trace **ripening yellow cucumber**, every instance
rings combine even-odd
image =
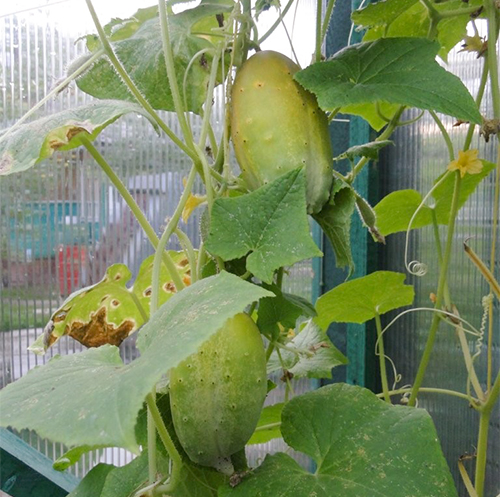
[[[266,360],[264,347],[260,332],[253,320],[246,313],[240,313],[227,321],[222,328],[203,344],[199,351],[182,362],[170,372],[170,402],[175,431],[182,446],[192,461],[201,465],[213,467],[225,473],[232,473],[230,456],[242,449],[250,438],[256,428],[267,392]]]
[[[232,92],[231,131],[236,157],[242,171],[242,175],[251,189],[255,189],[302,165],[306,172],[308,213],[317,213],[329,198],[332,181],[332,152],[326,115],[318,106],[315,96],[307,91],[296,82],[292,76],[301,68],[287,57],[274,51],[261,51],[249,58],[242,66],[236,76]]]

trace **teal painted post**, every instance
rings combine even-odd
[[[377,388],[376,367],[374,360],[374,332],[369,325],[337,324],[330,326],[329,334],[336,345],[348,356],[350,363],[346,368],[337,368],[333,370],[334,381],[343,381],[373,389]],[[331,56],[349,43],[353,44],[361,41],[362,33],[356,32],[350,33],[350,13],[361,5],[361,0],[337,0],[326,42],[326,55]],[[377,249],[362,224],[358,216],[354,213],[351,229],[351,240],[355,269],[354,278],[364,276],[376,269],[376,257]],[[371,141],[371,131],[369,125],[362,119],[355,116],[338,116],[344,118],[349,118],[350,123],[332,122],[330,132],[335,156],[350,147]],[[323,263],[320,293],[324,293],[344,281],[347,274],[335,267],[335,257],[328,243],[325,239],[324,246],[325,257]],[[368,164],[357,178],[354,186],[362,196],[373,202],[373,186],[378,181]],[[347,164],[337,163],[336,166],[344,173],[349,171]]]
[[[67,472],[60,472],[53,469],[52,461],[25,442],[20,438],[6,429],[0,428],[0,490],[12,497],[64,497],[78,485],[79,479]]]

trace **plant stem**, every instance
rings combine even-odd
[[[447,131],[442,122],[434,111],[430,110],[429,112],[435,122],[440,130],[444,140],[448,149],[449,157],[449,162],[454,161],[455,155],[452,142],[450,137]]]
[[[167,244],[170,237],[176,228],[192,189],[193,184],[196,177],[196,168],[194,164],[189,174],[185,187],[178,204],[161,237],[157,247],[153,265],[152,284],[152,291],[150,307],[151,311],[151,315],[156,311],[158,307],[160,264],[161,264],[162,254],[165,250]],[[181,279],[180,286],[179,288],[176,284],[177,290],[183,289],[184,285]]]
[[[158,247],[159,240],[155,232],[142,211],[128,190],[104,158],[94,146],[87,137],[81,134],[79,138],[83,145],[98,164],[113,184],[117,189],[145,233],[154,249]],[[177,289],[180,290],[184,286],[175,265],[172,260],[169,254],[165,252],[163,255],[163,260],[168,270]]]
[[[104,54],[104,50],[100,49],[93,54],[88,60],[58,84],[44,97],[38,102],[7,130],[2,136],[5,137],[12,133],[19,126],[23,123],[45,104],[45,103],[65,89],[70,83],[94,64],[95,61]]]
[[[255,430],[255,432],[259,432],[273,429],[274,428],[279,427],[281,426],[281,422],[274,422],[276,423],[271,423],[257,427]]]
[[[427,37],[432,40],[436,38],[438,32],[437,30],[437,26],[440,20],[439,11],[435,7],[431,0],[420,0],[421,3],[426,7],[428,15],[430,19],[430,23],[428,32]]]
[[[455,10],[442,11],[438,11],[437,18],[438,16],[439,20],[449,18],[460,16],[462,15],[473,14],[479,10],[479,6],[471,6],[473,7],[469,7],[459,8]]]
[[[484,0],[484,6],[488,20],[488,42],[487,59],[489,70],[491,88],[493,107],[493,117],[496,119],[500,119],[500,92],[498,68],[498,59],[496,51],[496,43],[498,35],[498,27],[497,22],[498,16],[496,3],[495,0]]]
[[[484,94],[486,86],[488,79],[489,69],[488,65],[487,60],[485,60],[482,73],[477,95],[475,100],[479,109],[481,104]],[[470,122],[463,148],[464,152],[468,150],[471,144],[476,124]]]
[[[495,187],[493,207],[492,226],[492,242],[490,256],[490,272],[493,273],[495,268],[496,254],[496,246],[499,223],[500,207],[500,146],[497,149],[497,164],[495,172],[496,176],[495,181]],[[489,308],[488,336],[487,355],[487,379],[486,390],[488,391],[492,382],[493,366],[493,323],[494,313],[493,302],[491,302]]]
[[[439,231],[439,227],[437,219],[436,210],[432,209],[431,213],[432,217],[433,229],[435,242],[439,265],[442,266],[443,257],[442,248]],[[448,282],[446,281],[444,292],[444,300],[447,308],[451,310],[451,298],[449,290]]]
[[[322,53],[321,49],[322,43],[322,8],[323,0],[316,0],[316,28],[315,51],[315,62],[320,62]]]
[[[172,465],[172,470],[170,475],[169,488],[172,489],[177,485],[179,478],[182,465],[182,460],[180,455],[175,446],[165,425],[158,409],[153,395],[149,393],[146,399],[147,405],[159,435],[169,455]]]
[[[136,99],[151,116],[152,118],[171,140],[192,159],[196,158],[195,152],[185,145],[165,123],[141,93],[135,84],[132,80],[123,66],[116,56],[99,20],[93,7],[91,0],[85,0],[97,30],[101,42],[105,52],[114,68],[120,76],[132,94]]]
[[[389,393],[388,381],[385,360],[385,355],[383,337],[380,316],[377,312],[375,318],[377,334],[377,353],[379,357],[380,373],[381,377],[382,389],[385,402],[391,403],[391,399]]]
[[[325,39],[325,38],[327,34],[330,21],[332,15],[333,9],[336,3],[336,0],[329,0],[326,9],[321,32],[321,39],[323,43]]]
[[[196,258],[196,254],[193,246],[188,236],[180,229],[176,228],[174,231],[175,235],[177,236],[182,247],[186,254],[189,264],[190,271],[191,277],[191,283],[197,282],[197,276],[196,265],[197,263]]]
[[[157,450],[156,443],[156,429],[155,422],[150,409],[148,405],[147,412],[147,429],[148,451],[148,478],[149,484],[153,484],[156,480],[157,470],[157,465],[156,454]],[[154,403],[156,394],[154,391],[150,395],[152,396]]]
[[[176,113],[184,138],[189,149],[193,151],[193,139],[191,131],[186,120],[185,111],[178,85],[170,37],[168,22],[168,15],[166,9],[166,5],[164,0],[158,0],[159,12],[159,16],[162,35],[162,44],[168,80]]]
[[[429,393],[442,394],[457,397],[467,401],[467,402],[471,402],[471,397],[466,394],[447,389],[438,388],[422,387],[419,392],[425,393]],[[394,396],[411,392],[411,388],[402,388],[400,389],[392,390],[388,392],[390,396]],[[377,394],[377,397],[383,397],[385,393]]]
[[[475,482],[475,486],[478,497],[483,497],[487,458],[488,434],[491,414],[500,396],[500,372],[499,372],[493,385],[488,394],[488,398],[480,410],[480,417],[478,439],[476,454],[477,454],[476,463]]]
[[[289,0],[287,4],[276,21],[275,22],[263,36],[259,38],[258,43],[259,45],[263,43],[274,31],[279,25],[293,4],[295,0]]]
[[[489,69],[492,99],[493,109],[493,117],[500,120],[500,91],[498,69],[498,57],[496,51],[496,43],[498,36],[499,29],[498,20],[498,8],[495,0],[484,0],[484,6],[488,21],[488,40],[487,61]],[[500,203],[500,149],[497,142],[497,164],[495,175],[496,173],[492,226],[492,243],[490,255],[490,272],[494,272],[496,256],[496,248],[499,219]],[[494,314],[493,305],[491,302],[489,310],[488,344],[487,359],[488,363],[487,368],[487,382],[486,389],[488,391],[491,384],[493,359],[492,355],[493,339],[493,320]],[[500,142],[500,134],[496,134],[497,141]],[[500,378],[497,376],[496,384]]]
[[[401,105],[396,112],[393,117],[384,130],[374,141],[382,141],[388,139],[391,135],[399,123],[399,119],[404,111],[406,107]],[[349,176],[350,178],[350,182],[352,182],[356,176],[360,173],[363,168],[369,161],[369,157],[362,157],[354,167],[352,172]]]
[[[450,259],[456,218],[458,210],[458,204],[461,182],[460,172],[455,171],[455,181],[447,233],[447,240],[443,257],[443,261],[440,270],[435,307],[437,309],[441,308]],[[409,406],[415,406],[418,393],[424,378],[427,367],[429,363],[438,329],[440,321],[439,313],[436,313],[433,317],[428,337],[420,363],[417,372],[409,401]]]

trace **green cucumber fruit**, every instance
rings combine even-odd
[[[292,76],[301,68],[287,57],[274,51],[261,51],[249,58],[242,66],[236,76],[232,91],[231,134],[236,157],[249,188],[255,189],[298,167],[305,167],[307,186],[308,213],[318,213],[329,198],[332,181],[332,151],[326,115],[318,106],[315,96],[307,91],[296,82]]]
[[[230,456],[243,448],[252,435],[257,425],[267,392],[267,380],[265,350],[260,332],[253,320],[247,314],[241,313],[226,321],[225,325],[207,340],[197,352],[186,359],[170,372],[170,400],[174,427],[178,438],[185,451],[192,461],[200,465],[213,467],[225,473],[232,473]]]

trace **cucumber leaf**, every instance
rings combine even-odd
[[[67,109],[49,116],[16,127],[11,131],[7,130],[4,134],[0,135],[0,176],[27,170],[39,162],[51,156],[55,151],[72,149],[81,146],[80,136],[84,136],[92,141],[99,135],[102,130],[122,116],[129,113],[135,113],[151,119],[140,106],[134,103],[111,100],[103,100],[71,109]]]
[[[219,497],[306,497],[314,495],[324,496],[361,497],[386,496],[397,497],[456,497],[457,493],[446,461],[443,455],[431,417],[425,410],[401,406],[394,406],[383,402],[367,389],[343,384],[333,384],[294,398],[285,405],[282,415],[281,431],[285,442],[293,448],[310,456],[316,463],[316,471],[313,475],[288,455],[280,453],[266,457],[262,465],[252,472],[235,488],[224,486],[219,492]]]
[[[158,310],[141,330],[137,342],[142,355],[127,365],[123,364],[117,347],[109,345],[90,349],[82,353],[55,358],[43,366],[32,370],[20,379],[0,391],[0,426],[9,426],[19,430],[27,428],[35,430],[40,436],[69,446],[90,445],[102,445],[125,448],[138,454],[135,427],[138,414],[148,393],[169,370],[198,349],[202,343],[223,326],[224,322],[261,297],[271,296],[270,292],[223,271],[218,275],[199,281],[176,294]]]
[[[412,304],[414,297],[414,286],[404,285],[405,275],[401,273],[386,271],[378,271],[368,275],[342,283],[320,297],[316,304],[318,316],[313,320],[324,330],[333,322],[364,323],[377,315],[381,315],[391,310]]]
[[[322,255],[311,236],[306,211],[305,177],[301,168],[287,173],[268,184],[246,195],[234,198],[219,198],[213,204],[209,236],[204,247],[212,254],[221,257],[226,261],[236,259],[247,255],[246,269],[266,283],[271,283],[274,270],[313,257]]]
[[[357,44],[343,49],[327,61],[314,64],[295,74],[295,79],[308,90],[316,95],[321,109],[331,110],[349,105],[366,103],[385,102],[436,111],[468,121],[480,124],[482,119],[473,98],[460,79],[440,66],[435,59],[440,47],[439,43],[423,38],[382,38],[374,41]]]
[[[169,16],[169,26],[172,49],[179,89],[189,111],[199,113],[205,100],[215,46],[220,28],[217,17],[232,11],[234,3],[230,1],[204,0],[196,7]],[[116,33],[116,41],[110,42],[117,56],[141,92],[155,109],[175,111],[171,89],[168,80],[163,50],[161,28],[158,16],[147,15],[139,23],[125,26]],[[103,55],[84,75],[77,79],[77,84],[81,90],[97,98],[136,101],[125,84],[118,75],[106,56]],[[99,48],[100,42],[89,46],[94,49]]]

